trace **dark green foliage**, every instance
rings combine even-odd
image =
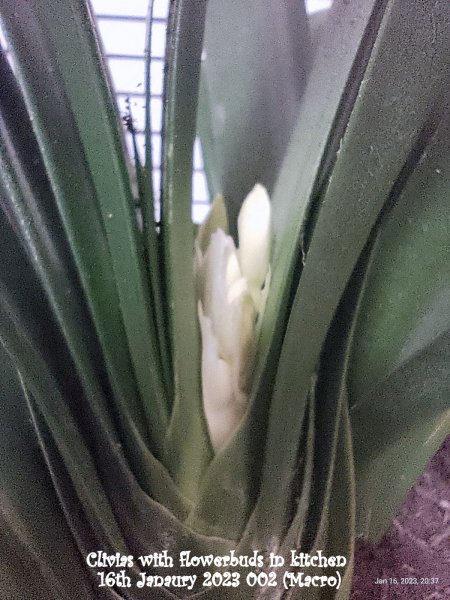
[[[389,522],[403,496],[450,428],[449,396],[450,234],[450,120],[446,99],[449,87],[450,3],[437,0],[432,9],[421,0],[336,0],[327,16],[310,18],[299,3],[224,2],[175,0],[171,3],[166,70],[161,224],[155,227],[149,146],[143,165],[137,165],[143,232],[138,225],[119,123],[88,5],[80,0],[40,1],[0,0],[0,17],[12,51],[17,82],[3,53],[0,57],[0,389],[2,406],[1,447],[2,597],[20,599],[19,572],[28,597],[64,599],[97,597],[118,598],[116,591],[100,592],[95,571],[86,567],[83,557],[92,550],[139,555],[167,549],[172,556],[186,548],[197,554],[263,551],[287,555],[294,548],[348,556],[341,589],[289,591],[285,598],[349,598],[355,534],[378,538]],[[225,192],[233,216],[249,188],[258,180],[270,187],[274,216],[272,282],[261,333],[248,410],[231,444],[213,457],[201,404],[200,355],[193,280],[193,229],[190,217],[193,142],[199,105],[198,122],[211,189]],[[249,599],[249,588],[207,590],[201,598]],[[133,598],[153,598],[153,589],[133,590]],[[273,590],[260,590],[254,598],[274,598]],[[203,40],[207,55],[201,70]],[[160,598],[174,597],[162,589]]]

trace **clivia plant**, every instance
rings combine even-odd
[[[449,93],[450,5],[447,0],[336,0],[324,19],[308,17],[302,2],[249,0],[171,0],[167,35],[160,222],[154,220],[150,134],[150,68],[147,60],[146,161],[134,157],[139,200],[134,199],[122,132],[91,9],[84,0],[0,0],[0,15],[14,65],[14,75],[3,51],[0,60],[0,333],[2,598],[129,598],[349,598],[355,537],[378,538],[389,524],[400,501],[450,429],[449,392],[450,136]],[[195,556],[274,554],[288,559],[293,551],[346,557],[340,588],[271,585],[203,587],[201,577],[193,589],[151,588],[100,587],[97,572],[85,562],[90,552],[136,557],[166,550],[172,557],[189,550]],[[197,233],[191,221],[192,149],[197,130],[201,136],[213,209]],[[147,573],[168,575],[165,567],[149,566]]]

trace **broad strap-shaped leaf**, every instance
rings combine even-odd
[[[32,5],[26,2],[12,3],[6,0],[0,4],[3,24],[9,38],[21,85],[57,204],[103,349],[114,389],[125,398],[130,394],[129,366],[130,360],[151,433],[151,447],[157,452],[161,449],[167,418],[154,331],[148,308],[148,289],[144,277],[142,251],[138,245],[136,225],[123,161],[117,123],[106,81],[101,76],[101,67],[94,39],[90,33],[90,22],[82,6],[71,10],[69,1],[48,7],[43,3]],[[88,84],[86,78],[92,78],[92,85]]]
[[[350,596],[354,563],[355,535],[355,486],[352,439],[348,407],[346,399],[343,406],[343,413],[340,420],[338,444],[336,451],[336,461],[333,472],[329,503],[323,513],[318,533],[310,552],[314,554],[321,550],[325,556],[342,556],[346,558],[347,562],[344,568],[338,569],[342,578],[341,585],[338,590],[331,587],[319,588],[309,588],[306,592],[294,590],[291,597],[303,600],[347,600]],[[322,575],[326,574],[336,576],[336,568],[329,567],[325,569],[318,569],[315,574]]]
[[[167,473],[164,480],[159,463],[150,455],[144,456],[150,473],[150,495],[146,493],[130,469],[128,462],[134,460],[132,448],[121,443],[114,426],[110,405],[101,392],[95,397],[89,388],[85,393],[80,385],[63,337],[54,321],[41,287],[28,263],[25,249],[14,241],[14,232],[2,213],[0,247],[3,265],[0,284],[0,339],[19,370],[25,395],[53,483],[83,560],[87,553],[101,548],[108,552],[140,555],[159,550],[162,536],[171,540],[171,552],[175,554],[188,547],[198,554],[223,553],[233,546],[225,540],[198,537],[181,523],[188,508],[176,491]],[[144,589],[136,598],[146,598]],[[13,505],[11,518],[16,519]],[[71,598],[61,592],[60,598]]]
[[[96,417],[95,403],[84,404],[86,422],[73,414],[70,395],[61,395],[57,383],[45,363],[40,360],[28,338],[2,298],[0,321],[2,333],[2,342],[26,375],[24,385],[36,399],[36,404],[30,399],[50,472],[83,557],[89,552],[102,548],[107,552],[117,552],[138,556],[158,551],[163,537],[167,542],[167,550],[172,556],[189,547],[194,554],[225,553],[230,549],[230,544],[224,540],[203,538],[195,535],[174,518],[161,504],[153,501],[142,491],[126,466],[125,458],[102,420]],[[148,598],[147,590],[134,591],[134,598]],[[139,564],[133,569],[134,579],[138,578]],[[146,569],[150,572],[162,574],[164,570]],[[168,592],[161,597],[174,597]]]
[[[71,481],[84,508],[88,522],[92,525],[98,540],[120,549],[125,550],[119,531],[115,528],[110,506],[106,500],[102,489],[102,485],[95,474],[95,465],[86,445],[82,442],[72,414],[74,398],[78,391],[73,377],[71,381],[67,376],[65,383],[60,382],[54,372],[54,365],[48,365],[49,357],[43,354],[39,339],[34,332],[30,332],[29,318],[22,307],[18,305],[2,285],[0,300],[1,343],[13,360],[16,367],[20,369],[24,384],[40,402],[40,406],[49,422],[49,427],[56,439],[57,446],[65,467],[71,476]],[[64,385],[67,396],[65,400],[60,389]],[[95,410],[95,399],[92,397],[90,406]],[[105,524],[109,530],[105,536]],[[113,537],[108,540],[108,533]]]
[[[198,126],[211,195],[222,193],[226,201],[233,233],[240,205],[255,183],[261,182],[271,193],[297,116],[301,97],[312,58],[308,22],[303,1],[285,0],[278,2],[267,2],[263,0],[209,0],[208,5],[201,79]]]
[[[340,309],[330,328],[322,353],[319,367],[309,394],[309,410],[314,406],[314,452],[310,474],[302,474],[298,467],[290,473],[290,482],[287,487],[290,491],[283,506],[284,516],[278,511],[269,519],[267,499],[261,494],[249,523],[246,534],[254,545],[256,539],[260,545],[267,548],[269,542],[288,560],[291,550],[296,548],[308,552],[313,548],[322,550],[325,545],[336,543],[342,552],[328,552],[350,556],[353,546],[355,502],[353,456],[348,410],[347,377],[355,326],[355,319],[365,281],[365,268],[370,255],[366,252],[358,267],[342,301]],[[305,451],[300,442],[297,446],[297,466]],[[301,499],[306,490],[310,506],[302,506]],[[329,532],[329,528],[336,530],[336,535]],[[278,532],[276,536],[270,534],[272,530]],[[302,490],[295,494],[295,488]],[[300,501],[297,506],[297,495]]]
[[[186,0],[175,0],[170,6],[166,56],[166,74],[164,100],[164,123],[162,209],[162,221],[161,226],[164,249],[164,270],[166,277],[166,291],[174,382],[174,404],[166,442],[166,461],[175,479],[185,494],[192,498],[196,497],[203,472],[213,456],[204,417],[201,397],[199,337],[195,299],[193,269],[194,241],[191,214],[192,161],[198,93],[198,86],[206,5],[206,0],[197,0],[193,3]]]
[[[75,362],[81,379],[85,378],[86,385],[96,385],[92,382],[97,379],[100,369],[96,370],[92,345],[94,340],[92,323],[85,302],[67,240],[61,235],[55,236],[53,232],[63,230],[53,195],[23,101],[4,54],[0,58],[0,73],[7,90],[0,94],[0,180],[2,192],[1,203],[26,251],[44,289]],[[142,409],[136,403],[136,393],[128,398],[128,405],[141,432],[145,434]]]
[[[153,413],[150,418],[159,422],[162,428],[167,417],[167,407],[170,402],[165,396],[160,351],[154,323],[155,308],[152,301],[141,241],[138,231],[125,158],[125,150],[113,95],[101,54],[93,19],[89,12],[89,5],[83,0],[69,0],[58,4],[58,11],[54,10],[50,21],[47,16],[52,10],[52,3],[43,6],[40,15],[53,44],[69,96],[90,169],[110,249],[133,366],[143,402]],[[84,84],[87,77],[91,83],[91,90]],[[72,68],[76,60],[78,64],[77,70]],[[74,29],[77,35],[69,37]],[[98,140],[105,140],[99,147]]]
[[[12,598],[20,598],[26,586],[27,594],[38,600],[47,600],[51,598],[69,598],[75,589],[80,600],[90,600],[92,596],[92,583],[88,572],[82,570],[82,560],[53,486],[44,458],[40,449],[19,378],[11,359],[0,344],[0,395],[2,406],[0,442],[1,518],[1,538],[3,557],[7,556],[9,561],[2,560],[2,594]]]
[[[392,200],[392,205],[380,221],[365,293],[357,325],[349,381],[351,400],[350,412],[355,441],[355,457],[358,480],[358,533],[373,539],[379,537],[390,522],[401,500],[450,430],[450,214],[449,206],[450,174],[450,117],[448,109],[439,124],[433,123],[424,131],[424,139],[408,164],[403,187]]]
[[[161,538],[166,539],[174,554],[188,547],[197,554],[222,553],[233,545],[226,540],[203,538],[182,525],[188,505],[161,466],[145,448],[140,435],[135,436],[136,448],[134,457],[131,444],[123,443],[115,428],[115,419],[125,420],[124,429],[134,427],[125,410],[116,412],[104,374],[101,351],[96,345],[95,335],[86,327],[85,332],[92,334],[92,347],[86,343],[86,348],[92,349],[92,362],[98,370],[98,390],[81,385],[63,336],[57,327],[43,287],[28,262],[25,240],[28,230],[19,227],[17,232],[3,219],[10,236],[2,235],[2,257],[14,258],[14,268],[4,269],[1,290],[1,326],[2,340],[23,375],[24,390],[33,408],[35,426],[40,436],[53,482],[77,540],[80,552],[84,557],[87,550],[102,548],[108,551],[130,552],[137,555],[159,550]],[[64,129],[65,139],[73,163],[67,160],[65,173],[55,155],[53,164],[46,153],[44,162],[48,170],[53,190],[59,191],[54,180],[55,172],[62,187],[76,184],[72,198],[79,200],[84,190],[93,203],[80,207],[85,210],[92,208],[85,221],[81,220],[67,233],[71,249],[75,248],[86,259],[88,250],[98,262],[89,274],[94,276],[97,269],[103,278],[111,272],[110,265],[101,261],[104,239],[102,227],[97,227],[98,239],[88,237],[98,224],[95,197],[91,192],[89,171],[85,166],[77,135],[65,103],[65,96],[55,92],[53,110],[59,110],[58,127],[72,125]],[[139,460],[146,474],[138,480],[127,463]],[[62,212],[62,223],[77,208],[75,203]],[[33,290],[36,295],[33,310],[29,310],[30,297],[26,290]],[[93,277],[93,285],[105,285],[105,293],[115,288],[107,288],[108,280],[99,282]],[[40,134],[58,134],[49,124]],[[79,273],[83,284],[91,282],[80,268]],[[85,247],[72,244],[73,238],[85,241]],[[76,265],[87,266],[74,251]],[[30,285],[25,285],[25,273],[31,277]],[[134,595],[142,598],[147,595],[145,590]],[[81,294],[74,301],[84,305]],[[23,255],[23,269],[18,263],[19,256]],[[96,288],[87,287],[86,296]],[[40,309],[41,298],[46,311]],[[60,234],[64,240],[64,231],[61,227]],[[168,591],[163,597],[173,597]],[[16,218],[13,226],[21,223]],[[47,150],[45,144],[39,146]],[[103,273],[101,266],[107,267]]]
[[[314,448],[316,440],[315,409],[315,402],[314,393],[311,394],[308,406],[308,416],[302,436],[298,444],[298,448],[303,450],[299,454],[299,459],[296,472],[293,477],[291,491],[293,500],[292,505],[292,521],[281,548],[278,544],[278,536],[272,538],[273,545],[265,550],[266,560],[269,551],[282,555],[285,560],[285,564],[278,568],[274,567],[269,570],[276,573],[277,587],[265,587],[259,591],[258,598],[262,600],[271,600],[275,598],[295,598],[295,590],[285,591],[283,585],[283,577],[291,561],[291,552],[302,548],[300,542],[307,523],[306,519],[310,504],[313,500],[311,496],[313,479]],[[254,546],[254,530],[263,523],[258,523],[256,518],[258,507],[250,518],[248,525],[237,547],[241,554],[251,553]]]

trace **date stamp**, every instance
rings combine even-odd
[[[377,578],[374,583],[378,585],[387,585],[391,586],[396,585],[409,585],[416,586],[425,585],[423,586],[432,585],[439,585],[439,577],[415,577],[407,576],[405,577],[399,577]]]

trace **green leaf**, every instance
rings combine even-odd
[[[0,211],[0,253],[3,265],[0,283],[0,342],[19,370],[24,394],[58,497],[58,504],[62,505],[82,555],[99,547],[108,552],[144,554],[159,547],[163,535],[169,544],[169,552],[175,555],[187,547],[197,554],[223,554],[232,547],[230,542],[216,538],[208,539],[198,536],[181,524],[187,508],[177,499],[168,476],[160,483],[157,462],[145,456],[155,484],[148,496],[131,472],[128,463],[133,457],[129,448],[121,444],[114,427],[111,409],[106,397],[85,394],[76,377],[73,364],[53,318],[31,269],[24,249],[13,242],[13,231]],[[9,505],[11,524],[14,535],[25,535],[23,527],[18,527],[20,500]],[[8,483],[16,480],[10,475],[2,479],[4,497],[12,493]],[[36,547],[36,542],[31,535],[27,548]],[[44,546],[47,538],[39,539],[38,550]],[[12,383],[8,388],[8,398],[15,392]],[[78,569],[86,568],[73,564],[74,572],[79,578]],[[2,586],[3,593],[11,588]],[[9,384],[6,377],[1,383]]]
[[[117,283],[122,312],[135,373],[143,402],[149,404],[152,419],[156,419],[163,426],[168,414],[164,406],[168,401],[164,396],[161,384],[161,359],[150,305],[149,282],[143,259],[143,251],[137,229],[136,219],[126,165],[124,145],[120,133],[113,95],[107,77],[94,27],[89,21],[88,8],[83,0],[68,0],[58,4],[57,14],[54,10],[50,21],[47,15],[53,6],[51,2],[44,6],[41,15],[54,44],[68,92],[73,104],[73,110],[92,176],[107,236]],[[70,33],[74,28],[78,36],[70,38]],[[87,78],[93,83],[89,90],[86,84]],[[78,61],[78,69],[73,70],[74,61]],[[154,413],[155,408],[160,412],[158,417]],[[60,27],[55,26],[55,17]],[[105,140],[100,146],[99,140]]]
[[[26,2],[2,2],[1,15],[17,67],[20,81],[56,201],[71,247],[106,359],[113,386],[124,399],[130,392],[130,383],[128,377],[130,360],[151,433],[152,449],[159,453],[167,423],[167,409],[164,403],[156,338],[150,318],[148,284],[144,278],[142,251],[138,244],[137,230],[116,116],[106,81],[103,77],[95,40],[90,32],[90,22],[81,4],[76,11],[68,0],[49,7],[42,3],[33,6]]]
[[[11,300],[11,288],[6,290],[3,281],[0,290],[0,315],[1,341],[3,346],[12,358],[16,367],[23,375],[24,384],[32,393],[40,403],[40,408],[44,413],[56,442],[60,454],[88,519],[94,526],[99,537],[104,533],[106,523],[113,540],[112,547],[116,546],[124,552],[125,547],[121,541],[121,535],[115,525],[111,510],[96,474],[96,469],[93,458],[81,437],[70,409],[70,404],[64,401],[60,388],[64,388],[68,399],[72,399],[77,390],[74,378],[67,377],[65,382],[60,381],[54,365],[48,365],[53,360],[43,350],[40,336],[36,336],[38,328],[42,328],[42,321],[33,320],[38,325],[33,328],[29,316],[23,306],[23,298],[17,299],[18,293]],[[95,409],[97,403],[95,398],[91,398],[91,406]],[[52,320],[48,319],[46,324],[49,328]],[[60,347],[60,351],[64,352],[64,348],[55,344],[56,348]]]
[[[2,507],[0,534],[3,552],[2,565],[2,595],[19,598],[25,585],[28,593],[38,600],[47,600],[56,594],[59,598],[71,597],[76,587],[79,600],[89,600],[93,595],[88,573],[78,568],[81,562],[78,550],[58,499],[34,430],[19,378],[9,356],[0,343],[0,396],[2,404],[2,418],[0,422],[0,478],[2,482],[0,495]]]
[[[79,368],[79,375],[86,378],[86,385],[95,385],[97,375],[92,360],[94,353],[89,344],[92,326],[68,244],[63,236],[54,236],[53,231],[62,228],[54,198],[23,101],[5,56],[0,55],[0,75],[9,92],[0,94],[0,186],[3,190],[2,206],[14,223],[16,232],[21,236],[23,245],[26,249],[51,305],[62,332],[71,350],[72,355]],[[135,420],[141,426],[143,418],[143,412],[131,396],[128,401]],[[140,429],[144,435],[146,429]]]
[[[34,268],[45,291],[46,298],[41,301],[48,300],[68,347],[85,391],[94,397],[101,394],[98,372],[92,359],[96,355],[95,342],[85,336],[91,331],[91,323],[82,298],[72,260],[66,243],[52,237],[51,228],[60,224],[51,202],[53,198],[42,165],[37,146],[26,125],[30,126],[5,58],[1,59],[1,70],[11,85],[9,92],[14,98],[14,105],[2,94],[0,122],[0,186],[3,208],[15,227],[21,233],[22,248],[28,252]],[[4,291],[18,299],[23,295],[19,282],[14,279],[13,271],[18,270],[25,277],[30,268],[23,257],[23,264],[8,264],[7,255],[15,249],[16,256],[21,250],[6,222],[3,227],[4,235],[2,253],[5,263],[3,274]],[[19,116],[26,121],[15,130],[15,120]],[[33,195],[33,191],[39,193],[44,200],[40,205]],[[35,294],[43,296],[41,286],[36,282]]]
[[[91,350],[92,367],[97,369],[96,381],[102,392],[82,388],[63,337],[53,321],[52,307],[47,307],[46,293],[30,267],[25,249],[21,250],[19,239],[26,246],[27,229],[12,215],[11,219],[17,229],[17,238],[7,222],[1,240],[3,245],[0,252],[4,265],[9,261],[9,267],[2,270],[0,325],[2,340],[22,373],[30,404],[35,404],[36,426],[44,438],[48,464],[62,502],[69,505],[68,514],[84,516],[74,525],[78,542],[84,547],[101,547],[112,552],[128,550],[121,537],[116,537],[118,529],[127,535],[126,541],[137,554],[146,553],[152,548],[157,549],[163,534],[170,537],[174,554],[187,547],[199,554],[224,553],[231,543],[218,538],[208,539],[198,536],[182,524],[188,504],[175,487],[162,466],[148,451],[142,438],[134,432],[135,446],[117,435],[114,419],[118,419],[119,429],[132,434],[136,427],[130,420],[122,404],[116,412],[104,377],[101,352],[96,346],[95,336],[85,324],[78,333],[85,335],[85,350]],[[70,119],[56,93],[51,107],[59,117],[57,126],[63,129],[73,162],[67,161],[67,172],[61,169],[59,182],[68,189],[77,182],[72,198],[82,191],[89,191],[90,174],[79,154],[79,139],[70,127],[64,127]],[[96,211],[91,211],[86,219],[68,231],[69,240],[87,240],[86,249],[95,259],[102,258],[103,231],[99,226],[97,239],[87,237],[98,223]],[[99,260],[92,271],[93,276],[99,269],[102,279],[93,279],[100,291],[108,292],[109,264]],[[35,228],[37,242],[46,235],[42,224]],[[64,240],[64,229],[51,222],[51,229],[59,231],[59,240]],[[84,297],[78,292],[74,300],[82,311]],[[131,472],[128,462],[142,471],[137,477]],[[82,207],[85,211],[91,206],[96,210],[95,197],[91,192],[92,203]],[[90,530],[100,537],[96,540],[87,540]],[[30,202],[39,205],[40,196],[30,196]],[[105,305],[111,314],[114,306],[109,298]],[[57,133],[49,123],[43,133]],[[29,285],[25,285],[26,275],[32,278]],[[83,283],[85,274],[81,268],[79,272]],[[29,297],[36,297],[30,308]],[[48,203],[52,207],[53,199],[49,195]],[[83,252],[82,244],[74,249]],[[96,289],[87,287],[87,294]],[[27,154],[28,150],[24,148],[23,159]],[[19,262],[20,252],[25,256]],[[11,200],[7,194],[1,198]],[[47,312],[40,308],[42,302]],[[116,284],[112,273],[111,282]],[[11,172],[17,176],[18,169]]]
[[[352,403],[350,411],[355,441],[355,454],[358,482],[358,532],[372,539],[379,537],[388,525],[404,495],[450,430],[450,417],[448,402],[450,387],[450,220],[449,205],[450,171],[448,158],[450,151],[450,118],[448,110],[433,133],[433,124],[424,131],[425,141],[418,147],[405,175],[406,182],[379,224],[372,263],[358,321],[350,372],[349,385]]]
[[[88,518],[96,529],[96,533],[100,538],[106,523],[110,534],[114,539],[113,547],[124,548],[120,541],[120,534],[114,530],[112,515],[102,496],[101,485],[96,477],[92,459],[74,428],[72,414],[75,397],[79,402],[82,393],[74,375],[74,367],[42,292],[41,287],[28,263],[25,249],[14,240],[13,230],[4,217],[4,213],[0,211],[0,251],[3,267],[0,273],[0,343],[13,361],[15,369],[19,368],[24,375],[20,380],[23,388],[25,379],[42,403],[42,409],[48,416],[56,437],[59,450],[65,461],[65,467],[71,475],[72,482],[66,489],[66,496],[74,486]],[[16,537],[24,528],[17,530],[18,505],[11,506],[10,519]],[[3,478],[3,494],[10,494],[11,476]],[[17,382],[12,378],[7,394],[17,393]],[[65,390],[67,403],[61,393],[61,388]],[[36,547],[36,543],[31,536],[30,543]],[[106,518],[101,524],[101,514]]]
[[[166,440],[166,460],[175,480],[186,495],[192,499],[196,496],[203,473],[212,456],[212,452],[203,411],[200,384],[200,362],[199,339],[193,277],[194,231],[191,220],[192,157],[195,134],[195,122],[200,64],[206,3],[202,0],[196,3],[196,10],[192,10],[192,5],[186,0],[177,0],[171,3],[166,61],[167,69],[165,85],[164,105],[162,231],[164,250],[164,260],[175,395],[173,410]]]
[[[177,494],[167,474],[165,482],[160,472],[162,466],[149,456],[144,457],[153,480],[149,494],[145,493],[131,471],[128,463],[133,461],[133,454],[128,447],[122,445],[116,431],[107,397],[85,393],[76,376],[73,363],[32,270],[27,262],[27,255],[20,245],[15,247],[13,240],[13,232],[0,211],[0,255],[3,261],[0,284],[0,343],[7,351],[21,375],[23,390],[33,416],[33,423],[40,439],[57,493],[75,528],[77,542],[83,555],[89,549],[102,547],[105,551],[144,554],[153,548],[157,549],[162,535],[170,536],[170,548],[174,555],[187,547],[197,554],[225,553],[233,546],[226,540],[217,538],[209,539],[197,535],[181,523],[187,512],[187,506]]]
[[[338,591],[328,587],[322,590],[318,588],[309,588],[305,594],[294,593],[292,597],[307,600],[346,600],[351,596],[355,543],[355,484],[352,445],[352,438],[347,401],[345,400],[342,408],[343,412],[340,421],[335,463],[333,467],[332,481],[330,489],[329,504],[325,506],[317,533],[310,553],[317,553],[320,549],[325,556],[343,556],[348,560],[344,570],[339,570],[343,580]],[[337,570],[330,568],[318,570],[320,575],[328,574],[335,576]]]
[[[309,32],[304,3],[296,0],[287,0],[277,3],[268,3],[263,0],[209,0],[208,4],[201,78],[198,127],[203,149],[205,168],[210,184],[210,193],[222,193],[227,204],[232,230],[236,234],[236,221],[240,205],[257,181],[262,183],[271,193],[298,113],[300,100],[311,61]]]
[[[162,283],[163,270],[162,265],[161,237],[157,232],[155,226],[155,212],[153,182],[152,175],[153,169],[151,131],[152,133],[151,116],[151,50],[153,7],[154,1],[150,0],[147,17],[146,26],[145,73],[145,162],[142,171],[142,189],[141,206],[143,221],[143,234],[146,253],[146,260],[149,271],[154,310],[154,315],[160,350],[162,371],[168,401],[171,410],[173,402],[173,390],[172,369],[170,351],[170,342],[167,336],[167,330],[168,324],[165,310],[166,300]]]

